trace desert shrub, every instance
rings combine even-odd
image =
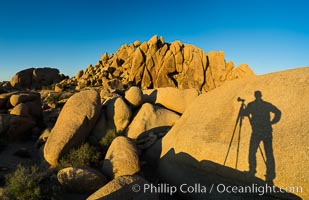
[[[55,86],[55,84],[50,84],[52,85],[45,85],[47,86],[43,85],[41,89],[44,90],[54,90]]]
[[[117,134],[115,130],[116,129],[111,129],[107,130],[107,131],[105,135],[100,141],[100,143],[99,141],[100,145],[103,149],[103,150],[107,151],[107,150],[111,143],[114,139],[116,136],[117,138]]]
[[[16,171],[7,176],[6,181],[6,186],[0,190],[0,199],[3,200],[57,200],[62,199],[62,190],[56,178],[52,179],[53,174],[45,170],[47,169],[41,169],[36,165],[28,167],[23,166],[18,164]]]
[[[40,189],[42,194],[44,194],[42,200],[62,200],[63,192],[63,190],[56,177],[54,174],[52,174],[48,176],[45,176],[43,180],[40,183]]]
[[[49,95],[45,98],[45,102],[48,103],[52,103],[57,104],[60,99],[60,95],[55,94],[51,94]]]
[[[88,143],[84,143],[79,147],[70,151],[60,159],[59,163],[59,167],[62,168],[66,167],[85,166],[97,167],[99,163],[100,156],[100,152],[93,146],[89,145]]]
[[[9,176],[7,180],[7,187],[5,188],[4,195],[4,199],[28,200],[34,200],[43,199],[43,198],[39,185],[40,180],[41,182],[41,178],[38,172],[38,168],[37,166],[25,167],[21,165],[18,165],[16,171]]]
[[[110,145],[114,139],[118,136],[124,136],[124,132],[121,132],[117,133],[115,129],[111,129],[107,130],[106,134],[99,142],[100,145],[103,150],[103,151],[107,151]]]

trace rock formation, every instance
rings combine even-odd
[[[42,111],[41,104],[40,94],[35,92],[13,92],[9,93],[0,94],[0,136],[4,135],[10,140],[22,140],[30,136],[35,132],[35,130],[43,127],[42,115],[43,115]]]
[[[46,68],[32,68],[26,69],[16,73],[12,78],[10,83],[13,87],[19,89],[40,89],[44,86],[48,86],[52,84],[57,83],[66,78],[63,74],[58,74],[60,73],[58,69],[45,67]]]
[[[133,175],[138,172],[140,171],[139,160],[138,158],[136,145],[129,139],[125,137],[121,136],[115,138],[111,144],[105,157],[102,170],[104,174],[108,176],[108,178],[112,179],[125,175]]]
[[[248,153],[251,128],[247,119],[243,120],[238,161],[238,167],[234,170],[237,145],[235,141],[231,144],[230,155],[224,167],[223,163],[240,105],[236,100],[239,96],[249,101],[253,100],[253,91],[262,90],[264,99],[276,105],[282,112],[282,120],[274,126],[273,143],[277,176],[273,183],[279,187],[294,185],[303,187],[303,194],[265,194],[264,199],[298,199],[297,195],[305,199],[309,197],[306,191],[309,177],[306,172],[308,161],[307,117],[308,81],[308,68],[299,69],[259,76],[255,76],[247,64],[242,64],[237,67],[231,62],[225,61],[223,52],[212,51],[207,54],[195,46],[177,41],[170,43],[165,42],[163,37],[154,36],[147,42],[136,41],[132,44],[121,46],[115,54],[104,54],[96,65],[89,65],[87,69],[78,71],[72,79],[63,79],[58,70],[49,68],[27,69],[17,73],[12,79],[11,83],[0,83],[0,152],[6,138],[23,141],[24,136],[33,136],[32,144],[36,146],[39,159],[33,156],[31,161],[38,161],[43,171],[41,185],[47,182],[49,189],[55,180],[60,190],[74,192],[74,197],[63,195],[67,199],[153,199],[253,199],[260,198],[259,194],[203,193],[196,193],[158,194],[149,190],[144,191],[145,184],[153,184],[164,183],[171,186],[179,186],[184,183],[191,187],[198,183],[209,189],[214,184],[237,185],[264,184],[265,164],[258,154],[257,177],[249,177],[244,171],[248,170]],[[2,176],[4,159],[0,153],[0,184]],[[18,149],[18,154],[33,155],[24,149]],[[40,92],[16,91],[43,88]],[[138,193],[131,188],[137,186]],[[76,197],[77,193],[84,195]]]
[[[136,139],[141,135],[146,132],[151,130],[155,132],[156,131],[165,131],[167,126],[169,128],[174,125],[177,120],[179,119],[179,115],[174,112],[171,111],[163,108],[162,107],[153,105],[149,103],[145,103],[134,118],[131,123],[127,130],[127,136],[133,139]]]
[[[101,105],[99,95],[96,91],[92,90],[86,90],[78,93],[72,96],[65,105],[62,110],[58,118],[56,123],[51,132],[48,138],[44,148],[44,157],[51,165],[56,166],[60,157],[71,149],[80,145],[84,142],[90,133],[96,122],[99,116]]]
[[[143,93],[140,88],[136,87],[132,86],[134,87],[131,87],[127,90],[125,94],[125,98],[129,103],[131,105],[134,107],[136,107],[140,106],[143,102]]]
[[[168,109],[182,114],[185,110],[200,93],[195,89],[194,88],[190,89],[186,89],[180,90],[176,88],[166,87],[168,88],[160,88],[149,90],[143,90],[144,100],[146,102],[163,106]]]
[[[98,171],[91,168],[85,167],[70,167],[62,169],[58,172],[57,176],[58,182],[62,185],[67,189],[73,192],[82,193],[89,193],[93,192],[97,190],[107,183],[107,180],[103,174],[102,174]]]
[[[131,109],[129,107],[125,102],[122,97],[117,97],[108,102],[107,107],[107,116],[110,121],[111,127],[114,127],[117,133],[124,131],[130,122],[130,119],[132,115]]]
[[[161,144],[162,148],[162,152],[157,152],[162,155],[159,164],[160,177],[167,181],[177,184],[185,182],[193,182],[199,179],[199,183],[208,184],[212,181],[222,180],[222,176],[225,180],[234,180],[235,182],[244,182],[248,178],[239,172],[248,171],[248,153],[250,141],[251,127],[247,118],[245,118],[242,126],[240,140],[238,164],[238,170],[230,170],[235,168],[237,147],[237,133],[231,146],[230,153],[225,166],[223,165],[226,155],[240,105],[240,103],[236,101],[238,97],[242,97],[248,102],[254,100],[254,91],[258,90],[262,91],[263,99],[273,104],[281,110],[282,114],[281,120],[277,124],[273,125],[273,148],[275,159],[277,176],[274,180],[274,184],[282,187],[289,186],[300,186],[303,188],[303,193],[295,193],[305,199],[309,197],[308,191],[304,191],[304,189],[309,187],[308,182],[309,178],[308,171],[308,136],[307,136],[309,128],[307,123],[309,91],[309,68],[302,68],[291,70],[269,74],[252,78],[246,78],[226,83],[221,87],[208,93],[200,95],[186,110],[181,118],[162,140]],[[265,170],[265,164],[261,156],[260,152],[257,152],[257,177],[264,180]],[[189,198],[202,198],[198,194]],[[202,173],[204,178],[200,178]]]
[[[128,87],[132,84],[140,87],[143,89],[148,89],[168,87],[174,87],[182,89],[194,88],[200,91],[209,91],[223,84],[225,81],[254,75],[253,71],[245,63],[235,68],[233,62],[225,62],[223,51],[217,52],[211,51],[208,55],[202,50],[190,44],[183,44],[179,41],[175,41],[171,43],[166,43],[162,37],[155,35],[147,42],[141,43],[137,41],[133,44],[121,46],[115,54],[109,54],[105,53],[95,66],[90,65],[83,71],[79,71],[73,79],[63,81],[63,85],[69,83],[78,85],[79,89],[89,86],[102,86],[115,89],[121,89]]]

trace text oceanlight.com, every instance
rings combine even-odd
[[[142,184],[144,185],[134,184],[132,187],[133,192],[153,193],[162,194],[167,194],[172,195],[176,193],[188,193],[207,194],[218,193],[243,194],[247,193],[248,194],[256,194],[261,195],[275,193],[302,193],[304,189],[300,186],[293,186],[277,187],[273,185],[267,185],[269,184],[262,185],[254,184],[243,186],[236,186],[221,184],[214,184],[206,186],[198,183],[191,185],[185,183],[178,186],[171,185],[166,183],[156,184]]]

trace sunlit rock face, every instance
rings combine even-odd
[[[74,78],[66,82],[75,82],[79,89],[89,86],[103,86],[108,88],[121,89],[128,87],[133,84],[145,89],[149,89],[167,87],[175,87],[181,89],[185,89],[194,88],[200,91],[209,91],[220,86],[226,81],[254,75],[254,73],[249,66],[245,64],[235,67],[232,61],[226,62],[224,56],[224,52],[220,51],[218,52],[212,51],[207,54],[199,48],[190,44],[184,44],[180,41],[175,41],[171,43],[166,43],[161,35],[160,39],[156,34],[147,42],[142,42],[136,41],[132,44],[121,46],[115,54],[103,54],[100,60],[94,66],[90,65],[83,71],[79,71]]]
[[[273,182],[277,186],[302,186],[303,193],[294,193],[308,200],[309,194],[303,189],[308,187],[308,145],[308,132],[309,128],[307,123],[309,90],[308,91],[309,77],[309,68],[301,68],[231,81],[212,91],[199,96],[193,101],[173,127],[161,141],[161,157],[159,163],[159,169],[160,177],[166,181],[173,184],[203,182],[204,184],[215,183],[226,181],[234,184],[251,182],[243,171],[249,171],[248,157],[252,129],[247,117],[243,120],[239,142],[237,169],[235,169],[237,152],[238,136],[238,127],[235,134],[225,166],[224,163],[241,103],[237,101],[238,96],[244,98],[246,104],[255,100],[254,92],[258,90],[262,92],[262,99],[276,106],[282,112],[280,121],[272,125],[272,140],[276,177]],[[256,179],[265,180],[266,166],[258,149],[257,158]],[[260,145],[265,157],[264,145],[262,141]]]

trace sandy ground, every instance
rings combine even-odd
[[[6,145],[5,149],[0,152],[0,175],[4,175],[9,173],[15,170],[18,164],[20,164],[28,166],[37,163],[39,160],[38,151],[35,146],[35,142],[30,140],[25,142],[19,143],[10,143]],[[25,156],[21,156],[15,155],[18,150],[23,150],[21,151],[25,152]]]

